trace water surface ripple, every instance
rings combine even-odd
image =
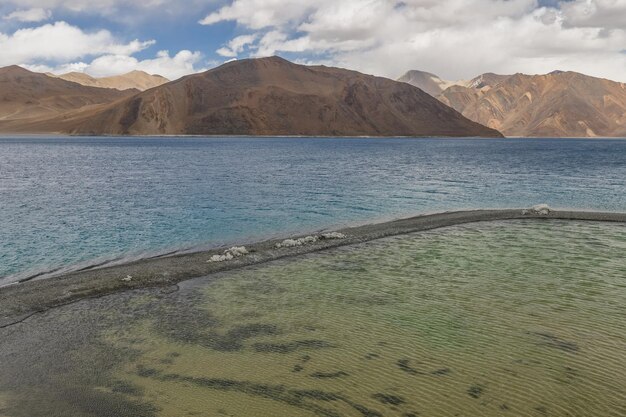
[[[593,210],[626,211],[626,140],[572,140],[508,139],[504,140],[424,139],[315,139],[293,138],[0,138],[0,284],[58,268],[89,265],[112,259],[146,255],[201,245],[210,246],[350,223],[455,209],[525,207],[542,201],[555,207]]]

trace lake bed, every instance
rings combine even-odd
[[[626,230],[624,224],[530,219],[500,222],[481,222],[392,237],[254,266],[181,283],[178,289],[135,290],[56,308],[0,330],[0,415],[132,416],[228,415],[241,416],[371,416],[458,415],[594,415],[621,416],[626,412],[624,350],[626,335],[623,330],[626,268],[622,255],[626,247]]]

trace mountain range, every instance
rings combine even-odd
[[[396,81],[339,68],[299,65],[277,57],[233,61],[205,72],[191,75],[169,82],[165,78],[138,71],[114,77],[94,78],[82,73],[72,73],[56,76],[32,72],[18,66],[0,68],[0,133],[25,133],[95,135],[283,135],[324,136],[470,136],[493,137],[509,136],[532,137],[626,137],[626,84],[572,72],[557,71],[544,75],[503,75],[487,73],[470,80],[448,81],[430,73],[412,70]]]
[[[0,130],[11,125],[19,126],[21,124],[27,125],[35,121],[61,117],[74,111],[88,109],[98,105],[107,104],[132,95],[138,93],[138,90],[129,90],[123,91],[90,87],[61,79],[52,78],[44,74],[31,72],[18,66],[0,68]]]
[[[626,84],[572,72],[555,71],[544,75],[527,75],[523,74],[505,75],[487,73],[468,81],[445,81],[435,75],[419,71],[411,71],[399,79],[424,90],[447,105],[455,109],[471,120],[500,131],[507,136],[534,137],[626,137]]]
[[[63,79],[67,81],[71,81],[85,86],[105,88],[111,88],[121,90],[135,89],[140,91],[144,91],[148,89],[162,85],[170,81],[166,78],[159,75],[149,74],[143,71],[139,71],[135,70],[125,74],[110,77],[96,78],[84,73],[76,72],[71,72],[60,75],[46,74],[50,76]]]
[[[410,70],[397,80],[403,82],[416,86],[434,97],[440,96],[443,92],[449,88],[457,86],[469,88],[476,88],[480,89],[486,87],[492,87],[508,78],[508,75],[502,75],[491,73],[486,73],[470,80],[462,80],[452,81],[443,79],[436,75],[427,72],[416,70]]]
[[[191,75],[145,91],[129,90],[122,91],[85,86],[21,69],[21,77],[36,79],[41,90],[71,84],[72,88],[92,92],[101,91],[100,105],[69,109],[61,114],[16,120],[9,117],[0,122],[0,131],[15,133],[54,133],[100,135],[303,135],[320,136],[468,136],[501,137],[499,132],[471,121],[421,90],[408,84],[338,68],[298,65],[277,57],[233,61],[203,73]],[[33,105],[37,105],[39,98],[32,98]],[[26,86],[17,83],[13,89]],[[5,73],[0,71],[0,80]]]

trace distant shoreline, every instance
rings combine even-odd
[[[626,137],[590,137],[586,136],[576,137],[534,137],[512,136],[505,136],[500,138],[494,137],[468,136],[361,136],[350,136],[302,135],[230,135],[226,134],[220,135],[168,135],[164,134],[160,135],[74,135],[58,133],[11,133],[1,132],[0,138],[97,138],[203,138],[257,138],[261,139],[274,138],[335,139],[426,139],[430,138],[437,139],[465,139],[472,140],[476,139],[495,140],[509,139],[532,140],[597,140],[626,140]]]
[[[126,290],[153,287],[171,287],[185,280],[249,266],[257,265],[279,259],[316,252],[332,248],[362,243],[382,238],[470,223],[521,219],[626,222],[626,213],[570,211],[552,211],[548,214],[540,214],[520,209],[480,210],[448,212],[420,216],[374,224],[346,228],[335,231],[344,238],[321,238],[321,232],[315,234],[319,239],[300,246],[277,247],[284,239],[274,239],[247,245],[248,254],[221,262],[208,262],[211,257],[224,255],[226,247],[205,251],[161,256],[98,269],[88,269],[42,280],[25,282],[0,288],[0,328],[9,326],[39,312],[84,299],[98,297]]]
[[[114,135],[108,134],[96,135],[52,133],[11,133],[1,132],[0,137],[40,137],[63,138],[313,138],[358,139],[374,139],[378,138],[383,139],[395,138],[402,139],[422,139],[426,138],[449,139],[508,139],[505,137],[467,136],[436,136],[432,135],[422,136],[369,136],[365,135],[355,136],[306,135],[242,135],[220,134],[211,135],[173,134],[126,135],[118,134]]]

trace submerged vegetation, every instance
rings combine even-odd
[[[565,416],[574,414],[616,416],[625,415],[626,357],[622,349],[624,312],[616,307],[624,304],[626,264],[620,255],[626,248],[626,225],[615,224],[525,220],[460,226],[392,238],[223,273],[181,284],[178,291],[140,290],[76,303],[38,315],[0,331],[0,417],[66,416],[70,417],[237,416],[406,417],[455,414],[499,416],[509,412],[521,416]]]

